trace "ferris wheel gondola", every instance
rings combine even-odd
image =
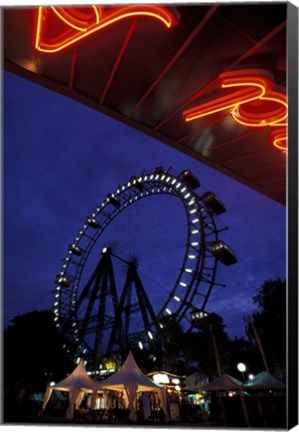
[[[74,240],[69,247],[60,272],[55,279],[56,287],[54,291],[54,314],[57,327],[66,332],[75,343],[77,356],[89,357],[95,367],[101,357],[110,353],[117,349],[137,346],[141,348],[148,347],[157,342],[159,331],[163,326],[165,317],[179,323],[188,317],[194,308],[204,309],[216,282],[216,268],[222,252],[218,247],[215,255],[215,246],[219,241],[219,233],[223,230],[216,226],[216,215],[226,210],[215,194],[199,194],[195,191],[200,188],[200,182],[188,169],[178,175],[160,166],[154,172],[132,177],[103,200],[86,219]],[[179,220],[184,229],[178,246],[171,245],[167,250],[167,234],[169,226],[175,219],[175,214],[168,215],[166,228],[153,220],[162,209],[161,200],[178,201],[181,211]],[[117,239],[131,222],[133,228],[129,235],[130,245],[140,241],[142,251],[148,247],[152,256],[145,261],[145,268],[150,259],[156,259],[157,269],[144,276],[140,268],[138,255],[125,256],[117,247]],[[158,211],[152,216],[148,217],[148,225],[160,229],[160,233],[154,235],[150,233],[145,242],[143,236],[137,236],[135,222],[141,209],[140,204],[150,201],[148,205],[152,210],[154,201],[159,196]],[[181,251],[179,256],[181,261],[168,271],[167,265],[180,245]],[[163,242],[162,248],[149,245],[161,237]],[[145,232],[146,218],[142,216],[140,225]],[[133,326],[132,321],[133,315],[138,315]],[[120,273],[116,276],[116,266],[120,267]],[[118,233],[113,232],[114,226],[118,226]],[[164,280],[168,286],[163,289]],[[93,263],[88,264],[93,255]],[[111,239],[115,239],[116,247]],[[110,236],[108,242],[107,231]]]

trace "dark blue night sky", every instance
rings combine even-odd
[[[206,309],[219,313],[223,318],[230,337],[245,335],[243,317],[251,313],[254,308],[252,297],[267,279],[286,278],[286,208],[237,182],[162,143],[60,95],[6,72],[3,77],[3,154],[4,176],[4,244],[3,281],[5,326],[16,315],[39,309],[52,308],[54,280],[66,251],[87,216],[106,196],[108,192],[113,192],[119,184],[126,182],[131,175],[139,175],[144,170],[151,172],[158,166],[172,167],[178,173],[189,167],[200,180],[204,188],[215,192],[225,204],[227,211],[220,219],[230,229],[221,236],[225,242],[234,249],[238,257],[238,263],[230,267],[219,265],[218,281],[226,284],[225,288],[215,286]]]

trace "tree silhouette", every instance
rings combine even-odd
[[[55,325],[53,313],[48,310],[38,311],[36,310],[22,315],[18,315],[12,319],[12,324],[5,329],[4,334],[4,378],[6,386],[21,381],[39,390],[44,391],[45,387],[49,381],[57,381],[65,377],[66,373],[70,372],[74,366],[68,355],[69,342],[62,333],[59,333]]]
[[[218,372],[216,356],[215,345],[219,355],[220,365],[222,372],[226,370],[228,366],[229,346],[229,340],[222,317],[214,312],[209,313],[208,317],[203,319],[197,330],[193,329],[184,335],[184,352],[186,357],[189,361],[197,364],[197,369],[201,374],[206,375],[210,378],[218,376]],[[213,338],[214,338],[215,344],[214,346]]]
[[[279,278],[275,280],[269,280],[263,283],[256,295],[253,298],[254,303],[258,306],[258,311],[253,313],[251,317],[247,317],[246,322],[246,331],[250,340],[256,342],[254,332],[251,323],[253,321],[262,345],[265,355],[266,360],[271,372],[281,379],[285,379],[286,367],[286,281]],[[261,354],[257,353],[261,359],[261,367],[263,365]],[[256,343],[256,351],[258,351],[258,346]]]

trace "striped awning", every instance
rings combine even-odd
[[[243,384],[242,382],[235,378],[227,374],[224,374],[219,377],[203,386],[204,391],[218,391],[235,390],[239,390],[242,388]]]
[[[244,386],[246,390],[284,390],[286,387],[285,383],[269,373],[265,371],[262,372],[256,375],[254,379],[247,382]]]

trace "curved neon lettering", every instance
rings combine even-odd
[[[252,127],[270,127],[275,128],[270,138],[271,143],[277,148],[283,150],[287,150],[287,135],[286,131],[288,112],[288,107],[286,97],[283,93],[273,91],[274,84],[268,77],[254,74],[243,71],[235,71],[221,74],[218,78],[217,83],[220,88],[227,89],[231,88],[235,90],[229,94],[206,102],[184,111],[183,116],[186,122],[191,121],[214,114],[218,112],[227,110],[235,121],[242,125]],[[254,111],[254,105],[258,102],[264,109]],[[269,109],[269,102],[272,104],[271,109]]]
[[[57,6],[51,6],[51,8],[56,15],[67,25],[72,28],[76,30],[85,32],[88,28],[88,23],[85,21],[79,20],[78,17],[75,17],[74,14],[69,14],[65,8]],[[92,8],[95,15],[95,23],[99,24],[99,15],[100,17],[99,11],[97,7],[93,5]]]
[[[67,8],[59,6],[54,6],[46,7],[40,6],[38,9],[35,43],[36,50],[47,53],[53,53],[58,52],[76,43],[90,35],[98,31],[114,24],[122,20],[137,17],[148,17],[161,22],[168,29],[176,25],[178,20],[172,11],[167,7],[155,5],[135,5],[119,7],[105,7],[93,5],[85,8],[86,16],[76,8]],[[48,31],[51,30],[51,25],[50,18],[54,16],[60,24],[63,24],[64,28],[60,30],[59,34],[51,37],[47,36]]]
[[[273,130],[270,135],[270,142],[277,148],[286,152],[287,150],[287,133],[286,128],[277,128]]]

